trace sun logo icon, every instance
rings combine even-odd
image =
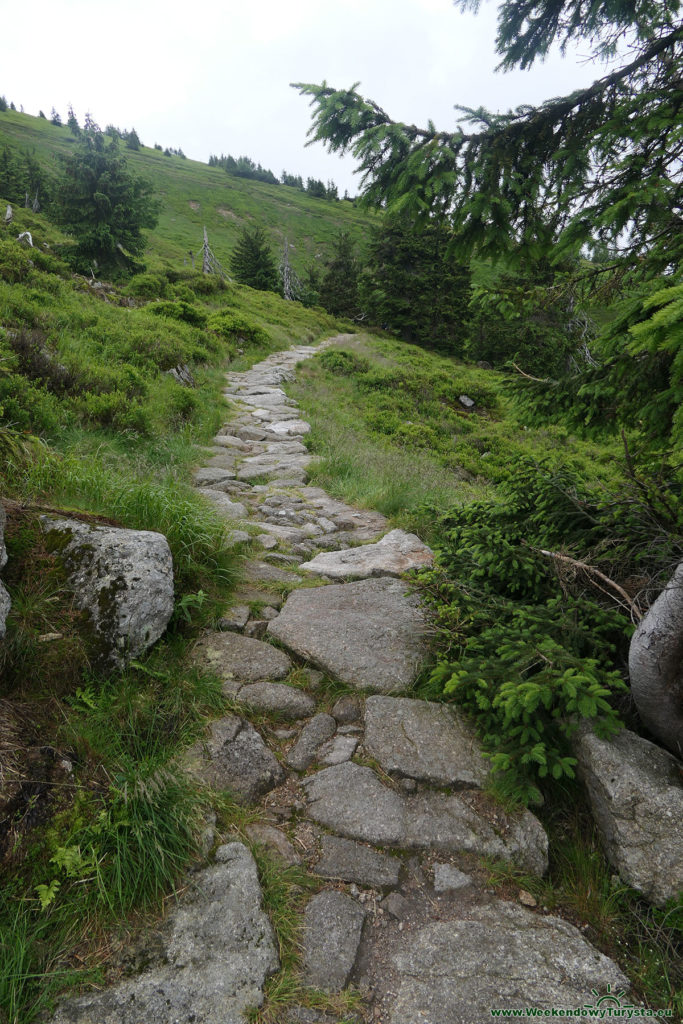
[[[633,1004],[621,1004],[621,998],[627,993],[623,989],[619,992],[613,993],[611,984],[608,984],[606,994],[601,996],[597,989],[592,989],[590,993],[598,998],[595,1004],[584,1004],[584,1009],[598,1009],[607,1007],[628,1009],[633,1008]]]

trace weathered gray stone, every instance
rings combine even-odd
[[[283,1024],[363,1024],[360,1018],[352,1013],[347,1013],[341,1018],[337,1015],[331,1016],[325,1013],[308,1008],[310,1007],[297,1006],[288,1010]]]
[[[342,763],[351,759],[355,752],[359,741],[359,737],[351,735],[337,734],[319,747],[316,755],[316,759],[321,765],[330,766]]]
[[[476,794],[479,807],[465,796],[430,792],[405,795],[383,785],[371,769],[351,762],[324,769],[304,781],[310,818],[345,837],[369,842],[375,845],[452,853],[470,852],[480,855],[498,857],[519,866],[532,873],[543,874],[547,868],[547,836],[537,819],[526,810],[515,818]]]
[[[445,863],[436,863],[434,866],[434,888],[437,893],[440,893],[462,889],[472,884],[472,878],[452,865]]]
[[[309,433],[311,428],[309,423],[300,419],[292,419],[290,420],[282,420],[270,423],[270,430],[277,435],[288,436],[299,436]]]
[[[287,655],[270,644],[233,633],[212,632],[202,637],[195,647],[192,656],[194,662],[217,675],[226,683],[247,683],[265,679],[276,680],[283,679],[293,667]]]
[[[244,1024],[244,1011],[263,1002],[263,983],[279,966],[271,925],[261,906],[261,892],[254,860],[243,844],[231,843],[216,850],[216,863],[193,876],[178,908],[171,913],[165,940],[165,962],[108,990],[70,999],[63,1003],[51,1019],[51,1024],[203,1024]]]
[[[246,563],[242,574],[243,578],[249,582],[276,582],[298,584],[301,582],[301,577],[290,571],[284,570],[266,562],[260,561],[252,561]]]
[[[394,579],[385,578],[294,591],[288,598],[279,617],[269,627],[269,632],[297,655],[310,661],[331,676],[357,689],[388,692],[405,690],[413,684],[427,656],[426,621],[415,596],[406,596],[404,583]]]
[[[263,548],[267,550],[271,550],[277,546],[278,542],[277,538],[266,533],[262,534],[258,534],[255,539],[258,544]]]
[[[211,723],[209,736],[195,744],[186,752],[185,763],[190,772],[216,788],[229,790],[242,802],[250,803],[282,782],[285,776],[284,771],[257,731],[245,720],[231,714]]]
[[[229,530],[224,535],[226,547],[235,547],[241,544],[246,544],[251,540],[250,536],[246,531],[240,530]]]
[[[220,433],[213,438],[213,444],[220,447],[232,448],[244,452],[250,451],[252,447],[240,438],[230,434]]]
[[[0,570],[4,568],[8,559],[5,542],[6,515],[3,504],[0,502]]]
[[[433,922],[416,933],[406,933],[391,960],[400,977],[397,996],[391,1002],[388,1020],[392,1024],[478,1024],[491,1019],[491,1009],[537,1007],[574,1009],[597,1003],[593,989],[603,996],[607,991],[629,990],[629,982],[616,965],[588,943],[574,927],[553,916],[543,917],[509,903],[496,901],[486,906],[469,906],[461,919]],[[611,1001],[606,1005],[620,1005]]]
[[[331,713],[338,723],[342,725],[358,722],[361,716],[361,706],[359,698],[347,694],[339,698],[334,705]]]
[[[166,538],[160,533],[122,529],[106,526],[94,526],[79,521],[42,516],[41,521],[48,547],[58,555],[66,571],[76,606],[88,614],[93,632],[93,661],[122,669],[129,659],[147,650],[164,632],[172,614],[174,605],[172,556]]]
[[[242,604],[231,607],[218,622],[219,631],[225,631],[236,632],[242,630],[246,625],[249,619],[250,614],[250,610],[247,605]]]
[[[380,905],[383,910],[399,921],[403,921],[409,916],[410,908],[408,900],[401,894],[397,892],[392,892],[383,900]]]
[[[335,552],[322,552],[310,561],[302,563],[301,568],[332,578],[366,578],[380,576],[399,576],[412,569],[423,567],[433,561],[433,552],[415,535],[396,529],[388,533],[377,543]]]
[[[285,721],[293,721],[313,715],[315,709],[315,701],[301,689],[281,683],[265,682],[256,682],[242,687],[239,692],[239,702],[249,707],[269,712],[277,712]]]
[[[656,904],[663,904],[683,891],[683,765],[665,750],[627,730],[623,731],[610,741],[602,740],[587,730],[575,739],[574,745],[581,775],[586,784],[593,812],[607,856],[622,878]]]
[[[247,510],[244,504],[232,501],[224,491],[219,490],[208,487],[198,487],[197,491],[215,505],[218,512],[223,516],[230,519],[243,519],[247,517]]]
[[[247,837],[254,842],[264,845],[275,854],[286,866],[292,866],[300,863],[300,858],[285,834],[280,829],[265,823],[257,822],[246,826]]]
[[[239,468],[237,475],[239,480],[248,480],[261,476],[271,477],[276,476],[288,476],[305,477],[305,470],[311,459],[311,455],[262,454],[264,455],[250,456],[244,459]]]
[[[304,924],[304,980],[307,985],[329,991],[339,991],[345,987],[357,956],[365,914],[364,909],[352,898],[340,892],[328,890],[313,897],[306,906]]]
[[[236,453],[219,446],[214,446],[205,450],[205,454],[211,459],[211,469],[220,469],[226,471],[230,471],[232,476],[234,476],[238,459]]]
[[[193,481],[197,487],[208,487],[217,489],[219,484],[222,484],[227,481],[234,481],[234,470],[215,467],[203,467],[193,472]]]
[[[242,426],[235,431],[236,435],[241,439],[245,441],[263,441],[266,437],[266,431],[259,427],[253,426]]]
[[[394,888],[398,885],[401,861],[395,857],[378,852],[360,843],[335,836],[322,835],[322,856],[312,870],[323,877],[351,882],[367,887],[378,889]]]
[[[307,504],[315,509],[326,518],[334,522],[339,530],[353,531],[360,528],[368,531],[367,539],[372,539],[372,534],[376,535],[387,528],[387,518],[373,510],[359,510],[331,497],[322,489],[309,486],[301,489],[301,494]]]
[[[308,454],[308,449],[300,441],[282,438],[276,441],[272,441],[265,444],[265,451],[268,453],[291,454]]]
[[[379,762],[384,770],[437,785],[463,787],[482,786],[488,774],[488,765],[482,755],[473,731],[457,711],[445,705],[412,699],[372,696],[366,700],[364,745],[368,754]]]
[[[247,625],[244,630],[244,635],[250,637],[261,639],[265,637],[267,626],[267,621],[265,620],[252,619]]]
[[[372,769],[349,762],[327,768],[303,780],[308,802],[308,815],[315,821],[348,838],[356,839],[381,846],[401,846],[405,837],[405,811],[403,799],[399,794],[383,785]]]
[[[0,581],[0,641],[4,638],[6,631],[6,619],[11,609],[11,601],[10,596],[4,585]],[[0,570],[7,564],[7,554],[4,537],[6,522],[6,514],[4,508],[0,502]]]
[[[532,874],[543,875],[548,868],[548,838],[538,819],[526,810],[515,816],[509,815],[491,801],[471,798],[479,794],[458,794],[450,795],[438,792],[422,792],[405,797],[404,835],[401,845],[412,849],[453,853],[469,852],[482,856],[496,857],[516,865]]]
[[[297,527],[287,526],[265,522],[259,522],[258,527],[263,533],[274,537],[278,540],[288,543],[296,543],[306,540],[306,533],[301,529]]]
[[[6,633],[6,620],[11,608],[11,599],[7,590],[2,582],[0,582],[0,640],[3,639]]]
[[[319,746],[333,735],[336,729],[336,722],[331,716],[325,713],[321,713],[316,715],[305,725],[297,742],[285,757],[285,763],[290,767],[298,771],[303,771],[311,764]]]

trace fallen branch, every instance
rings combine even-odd
[[[517,372],[524,378],[530,380],[534,382],[546,384],[555,384],[558,383],[550,378],[546,378],[542,379],[531,375],[522,370],[513,360],[512,365]]]
[[[583,571],[599,579],[620,596],[623,600],[624,605],[628,608],[633,619],[638,622],[642,621],[643,615],[633,600],[622,587],[599,570],[593,566],[560,553],[544,549],[535,548],[527,544],[530,549],[545,556]]]

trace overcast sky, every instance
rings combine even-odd
[[[122,128],[135,127],[144,145],[180,146],[187,156],[206,162],[211,153],[245,154],[273,170],[335,180],[342,190],[359,191],[351,160],[328,155],[320,144],[304,148],[311,117],[307,99],[288,86],[292,81],[322,82],[345,88],[360,80],[360,92],[378,102],[393,118],[423,125],[430,118],[444,131],[456,125],[455,103],[501,110],[563,94],[589,83],[604,71],[575,53],[563,60],[558,54],[529,72],[496,73],[495,34],[497,3],[485,0],[478,15],[460,13],[450,0],[336,0],[115,0],[34,0],[19,14],[14,2],[0,0],[4,31],[0,92],[33,115],[55,106],[64,119],[70,102],[81,122],[89,110],[103,129],[110,122]]]

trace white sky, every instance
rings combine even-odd
[[[278,175],[283,171],[337,181],[341,191],[358,192],[352,161],[327,154],[320,144],[304,149],[310,121],[309,101],[288,86],[291,81],[326,82],[340,89],[360,80],[360,93],[377,101],[392,118],[422,125],[430,118],[444,131],[455,126],[454,103],[500,110],[570,92],[605,72],[576,55],[562,59],[558,55],[528,72],[494,73],[498,60],[494,47],[497,3],[489,0],[477,15],[459,13],[450,0],[205,0],[114,0],[32,0],[20,15],[13,0],[0,0],[0,22],[4,27],[0,92],[33,115],[42,109],[48,117],[54,105],[65,120],[68,103],[72,103],[80,122],[89,110],[103,129],[110,122],[121,128],[135,127],[144,145],[180,146],[188,157],[207,162],[210,153],[246,154]]]

